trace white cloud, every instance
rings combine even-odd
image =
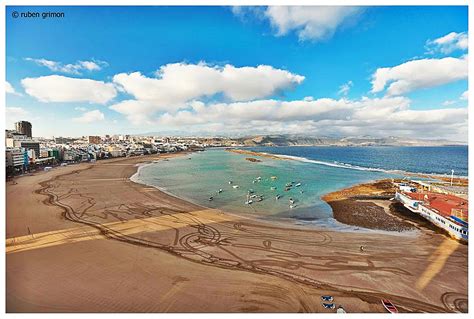
[[[25,58],[25,60],[34,62],[38,65],[46,67],[54,72],[58,72],[71,74],[78,75],[82,74],[82,71],[97,71],[102,69],[102,67],[109,65],[105,62],[96,60],[90,61],[78,61],[72,64],[64,64],[60,62],[48,60],[43,58],[39,59],[31,58]]]
[[[4,122],[7,128],[8,127],[12,128],[14,127],[14,123],[23,120],[27,120],[31,121],[33,119],[28,111],[22,107],[7,107],[9,106],[5,107],[5,115]]]
[[[450,106],[456,104],[457,101],[451,100],[447,100],[443,102],[442,105],[445,106]]]
[[[445,54],[448,54],[456,50],[467,50],[468,46],[468,35],[464,32],[460,33],[453,32],[436,39],[427,41],[426,45],[428,53],[432,54],[438,51]]]
[[[5,91],[7,94],[11,94],[21,96],[21,94],[17,92],[16,91],[11,84],[7,81],[5,81]]]
[[[440,59],[425,59],[409,61],[394,67],[380,68],[376,70],[372,77],[372,93],[382,92],[388,84],[387,95],[391,96],[404,94],[419,89],[428,88],[437,86],[464,79],[467,79],[468,71],[467,56],[460,58],[447,57]]]
[[[264,15],[268,19],[275,30],[277,36],[283,36],[290,32],[295,31],[301,41],[307,40],[318,41],[327,39],[333,36],[338,29],[351,18],[353,18],[362,12],[363,8],[344,6],[270,6],[265,10]]]
[[[236,67],[231,65],[219,66],[210,66],[204,63],[194,64],[175,63],[162,66],[156,73],[157,78],[149,78],[138,72],[128,74],[124,73],[114,75],[113,82],[126,92],[134,96],[136,100],[126,100],[112,106],[112,109],[128,116],[131,121],[138,122],[155,112],[166,111],[175,111],[185,106],[187,102],[200,98],[212,98],[220,93],[226,99],[233,101],[246,101],[280,94],[285,90],[291,89],[303,81],[305,77],[266,65],[260,65],[256,67]]]
[[[97,110],[91,110],[93,111],[85,112],[82,116],[74,118],[73,117],[73,121],[80,123],[91,123],[104,120],[105,116],[104,115],[101,111]]]
[[[118,94],[113,84],[87,79],[79,79],[55,75],[45,76],[35,78],[24,78],[21,82],[27,94],[34,97],[40,101],[45,102],[84,102],[104,104],[114,98]]]
[[[6,107],[6,115],[7,119],[11,119],[17,121],[26,116],[30,113],[23,108],[21,107]]]
[[[426,110],[410,110],[410,100],[405,97],[370,98],[364,97],[357,100],[351,100],[344,98],[338,100],[326,98],[288,101],[274,100],[257,100],[245,102],[215,103],[206,104],[200,101],[193,101],[187,104],[187,108],[173,113],[167,112],[151,117],[147,115],[141,118],[139,106],[135,106],[135,112],[130,112],[140,125],[146,124],[155,125],[162,128],[195,131],[239,133],[244,131],[248,134],[259,133],[295,133],[320,135],[335,134],[346,135],[397,136],[416,136],[416,138],[449,138],[459,140],[467,140],[467,108],[457,108]],[[124,105],[124,109],[128,109],[129,105]]]
[[[347,95],[352,87],[353,86],[353,82],[352,81],[348,81],[339,87],[339,89],[338,94],[343,96],[347,96]]]
[[[87,108],[83,107],[76,107],[74,108],[76,111],[80,111],[83,112],[87,111]]]
[[[468,100],[469,94],[467,89],[465,92],[463,92],[460,98],[462,100]]]

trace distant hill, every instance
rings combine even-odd
[[[466,143],[449,141],[447,140],[435,140],[413,139],[396,137],[378,138],[365,136],[361,137],[346,137],[342,138],[326,137],[315,137],[296,135],[261,135],[249,137],[231,139],[247,146],[437,146],[460,145],[466,145]]]
[[[336,137],[338,136],[316,136],[296,134],[269,134],[233,136],[229,134],[223,134],[219,136],[211,133],[205,134],[201,133],[181,132],[151,132],[137,135],[144,136],[191,137],[203,140],[207,143],[215,142],[227,146],[235,144],[250,146],[439,146],[462,145],[468,145],[465,142],[453,141],[442,139],[420,139],[401,137],[385,137],[383,138],[368,136]]]

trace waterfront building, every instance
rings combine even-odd
[[[13,174],[20,171],[22,172],[26,169],[27,163],[27,161],[25,164],[25,155],[26,155],[24,150],[19,148],[8,148],[5,153],[6,155],[6,165],[7,175],[9,174]]]
[[[468,241],[468,200],[453,195],[424,191],[419,191],[412,192],[400,190],[396,192],[395,199],[401,203],[412,212],[420,215],[437,226],[445,230],[453,237],[460,240]]]
[[[33,152],[34,150],[34,155],[29,158],[39,158],[41,153],[40,152],[40,143],[32,140],[23,140],[21,141],[20,142],[20,146],[28,151],[32,150]]]
[[[59,150],[57,149],[52,149],[48,150],[48,157],[54,157],[58,162],[61,159]]]

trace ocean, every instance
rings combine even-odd
[[[256,218],[285,220],[300,224],[308,224],[334,228],[351,228],[337,222],[332,216],[331,207],[320,199],[324,194],[357,184],[379,179],[403,176],[403,171],[444,174],[453,169],[460,175],[467,175],[467,147],[418,148],[412,147],[257,147],[250,150],[287,156],[294,160],[282,160],[260,157],[261,162],[251,162],[245,159],[251,156],[229,152],[222,149],[212,149],[149,164],[140,168],[132,180],[157,187],[164,191],[201,205],[239,214],[249,214]],[[263,196],[263,200],[259,202],[254,199],[251,205],[245,204],[249,190],[254,194]],[[290,182],[302,184],[285,192],[285,185]],[[295,202],[290,209],[290,197]],[[213,201],[208,200],[212,195]],[[276,199],[277,194],[282,197]]]
[[[451,169],[458,176],[468,176],[468,146],[419,147],[389,147],[385,146],[375,147],[328,147],[267,147],[249,148],[249,150],[274,154],[279,154],[298,157],[304,159],[322,162],[321,164],[348,166],[354,166],[354,168],[381,170],[385,171],[396,170],[419,173],[446,175],[451,175]]]

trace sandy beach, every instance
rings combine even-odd
[[[415,221],[402,221],[401,216],[389,215],[383,202],[372,202],[378,214],[384,214],[401,223],[406,223],[406,228],[393,231],[349,232],[329,231],[261,221],[199,206],[162,192],[155,188],[129,181],[139,164],[180,155],[180,154],[124,158],[56,168],[51,171],[17,178],[6,184],[6,252],[6,312],[335,312],[322,307],[320,295],[331,294],[336,305],[343,305],[347,312],[385,312],[379,300],[387,297],[403,312],[467,312],[467,247],[427,227],[414,227]]]

